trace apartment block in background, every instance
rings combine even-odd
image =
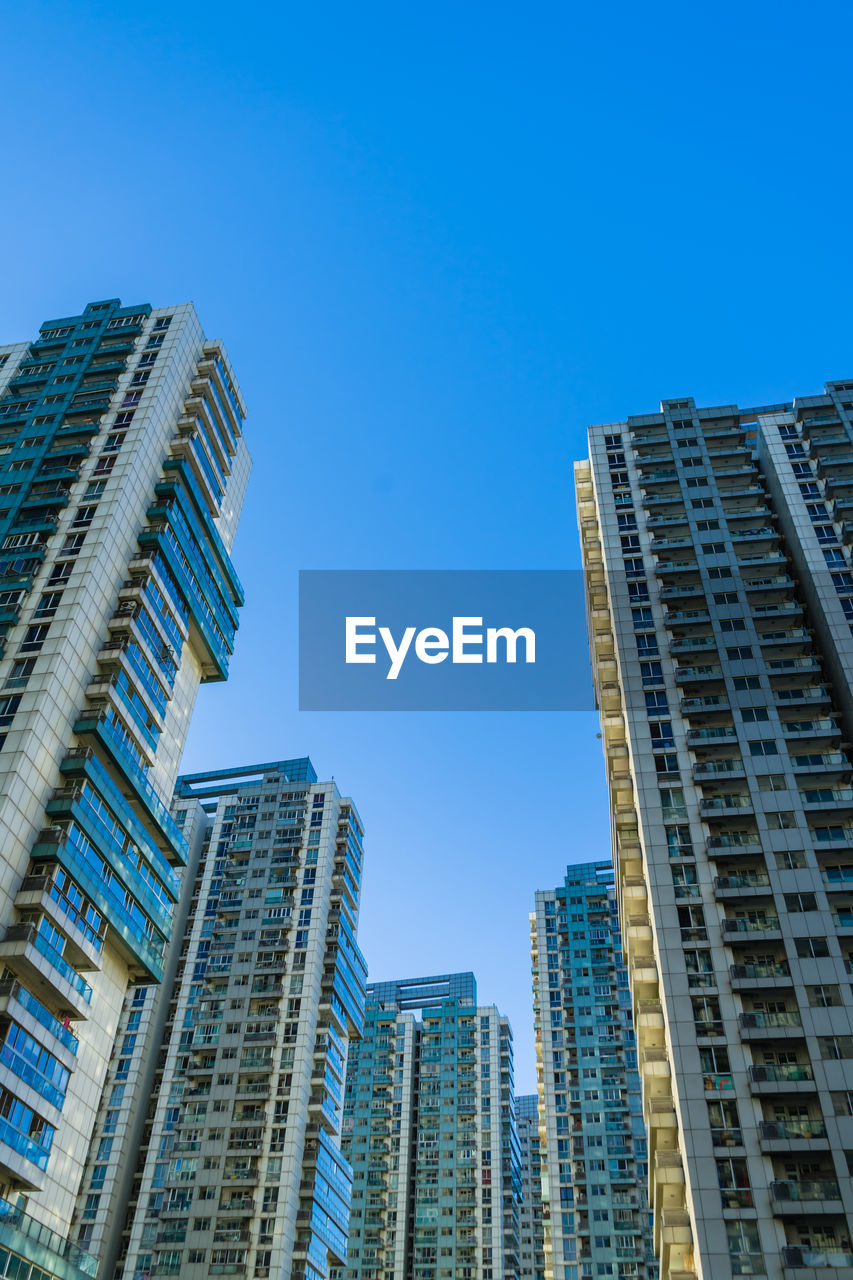
[[[595,1280],[599,1277],[653,1279],[657,1274],[647,1193],[648,1162],[627,971],[623,961],[612,863],[602,861],[568,866],[563,884],[553,891],[538,892],[531,927],[545,1237],[549,1273],[553,1280]]]
[[[749,410],[730,405],[698,410],[691,399],[663,402],[661,412],[589,430],[590,460],[575,467],[593,662],[610,791],[620,917],[636,1014],[645,1115],[650,1128],[650,1184],[663,1276],[853,1277],[853,989],[853,759],[850,746],[853,579],[850,557],[853,498],[853,383],[828,383],[825,394]]]
[[[133,1035],[134,1018],[146,1028],[148,1079],[122,1092],[125,1076],[146,1068],[119,1050],[109,1081],[119,1094],[105,1093],[78,1207],[79,1232],[102,1260],[102,1276],[138,1280],[179,1275],[185,1280],[226,1274],[282,1280],[327,1280],[330,1264],[346,1257],[351,1175],[339,1146],[348,1044],[362,1033],[366,969],[356,943],[362,860],[362,826],[353,802],[340,796],[333,782],[319,782],[309,759],[298,759],[180,777],[172,814],[193,847],[192,891],[182,935],[175,938],[176,973],[158,993],[141,986],[127,994],[119,1035]],[[136,1107],[140,1094],[149,1106],[146,1113]]]
[[[159,983],[188,845],[167,809],[198,685],[226,678],[242,593],[229,557],[250,466],[243,435],[244,406],[222,344],[206,339],[192,307],[124,307],[114,300],[90,304],[80,315],[46,322],[35,341],[0,348],[0,822],[3,832],[0,885],[0,1260],[24,1280],[32,1263],[51,1276],[94,1271],[95,1261],[67,1241],[68,1232],[128,983]]]
[[[542,1198],[538,1100],[536,1094],[515,1097],[516,1120],[519,1139],[521,1180],[521,1198],[519,1218],[519,1280],[545,1280],[544,1231]]]
[[[349,1280],[517,1280],[520,1197],[520,1159],[514,1113],[512,1036],[508,1021],[492,1006],[477,1006],[474,975],[465,972],[368,985],[364,1038],[353,1050],[348,1063],[342,1148],[353,1169],[353,1199],[346,1269],[334,1273]]]

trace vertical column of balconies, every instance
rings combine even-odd
[[[655,1011],[660,1008],[659,976],[650,917],[646,872],[632,773],[621,665],[638,659],[616,653],[612,593],[619,592],[622,611],[631,602],[652,616],[640,531],[641,523],[630,481],[631,471],[623,437],[614,433],[608,436],[606,472],[594,482],[592,467],[582,463],[576,466],[576,488],[586,583],[593,673],[601,719],[610,799],[621,935],[633,993],[644,1115],[648,1127],[649,1193],[654,1212],[655,1242],[663,1277],[692,1269],[692,1233],[688,1222],[684,1226],[684,1181],[672,1098],[670,1065]],[[644,463],[653,489],[647,500],[657,509],[661,493],[667,497],[677,476],[666,451],[657,447],[660,434],[641,431]],[[601,526],[605,511],[620,532],[626,559],[625,581],[615,586],[604,560]],[[666,501],[647,518],[665,532],[663,541],[685,545],[689,539],[677,528],[678,515]],[[648,667],[640,678],[656,685],[657,645],[648,645]],[[664,1231],[664,1212],[668,1221],[677,1219],[681,1227]],[[597,488],[610,482],[611,492],[597,496]]]

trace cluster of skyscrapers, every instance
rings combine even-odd
[[[614,857],[572,862],[554,888],[536,893],[530,920],[538,1095],[515,1097],[512,1029],[496,1007],[479,1004],[471,972],[369,982],[357,939],[364,833],[357,808],[302,757],[176,776],[198,685],[226,678],[243,592],[229,556],[249,473],[241,394],[222,343],[206,340],[192,307],[124,307],[115,299],[43,325],[36,341],[0,348],[0,1276],[23,1280],[142,1280],[229,1275],[272,1280],[703,1280],[752,1275],[781,1280],[853,1279],[853,496],[853,383],[829,383],[825,395],[751,410],[666,401],[659,413],[589,430],[589,459],[575,468],[591,648],[611,807]]]

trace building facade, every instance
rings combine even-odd
[[[650,1186],[662,1273],[671,1276],[853,1277],[853,1186],[848,1155],[853,1151],[853,809],[850,703],[853,603],[848,511],[853,509],[853,383],[829,383],[824,395],[744,411],[733,405],[698,410],[691,399],[663,402],[661,412],[589,430],[590,459],[575,468],[591,645],[610,792],[620,917],[636,1014],[645,1117],[650,1127]]]
[[[66,1239],[129,982],[160,982],[187,845],[167,808],[199,683],[226,678],[242,592],[229,557],[250,466],[243,434],[244,405],[222,343],[207,341],[192,307],[124,307],[114,300],[90,304],[80,315],[44,323],[36,341],[0,348],[0,823],[4,834],[0,876],[0,1261],[25,1280],[31,1263],[52,1274],[95,1265]]]
[[[531,927],[543,1193],[548,1271],[553,1280],[596,1280],[600,1277],[652,1279],[657,1275],[647,1194],[648,1162],[627,971],[623,961],[612,863],[604,861],[568,866],[563,885],[552,891],[538,892]]]
[[[135,1280],[180,1275],[188,1279],[231,1274],[281,1280],[326,1280],[331,1262],[341,1263],[346,1255],[351,1176],[339,1146],[348,1043],[362,1031],[366,970],[356,940],[362,861],[362,826],[353,802],[340,796],[333,782],[319,782],[309,759],[298,759],[181,777],[176,789],[172,815],[192,847],[186,921],[174,943],[175,975],[157,992],[138,986],[127,994],[120,1032],[128,1033],[135,1017],[147,1032],[145,1054],[127,1060],[132,1079],[116,1103],[105,1095],[78,1207],[79,1239],[98,1254],[104,1276]],[[150,1082],[134,1088],[147,1060]],[[122,1085],[122,1056],[115,1057],[115,1080]],[[141,1095],[149,1105],[141,1111],[135,1105]]]
[[[524,1095],[515,1097],[515,1109],[520,1151],[521,1197],[519,1220],[519,1280],[545,1280],[544,1230],[542,1196],[538,1101],[537,1095]]]
[[[368,985],[364,1037],[351,1054],[347,1071],[343,1149],[353,1168],[353,1197],[347,1265],[334,1276],[365,1280],[517,1280],[520,1197],[520,1157],[514,1114],[512,1036],[508,1021],[492,1006],[477,1006],[474,975],[466,972]]]

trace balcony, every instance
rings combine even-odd
[[[653,538],[651,545],[651,549],[653,553],[657,554],[662,551],[679,548],[694,548],[694,540],[690,537],[681,536],[675,537]]]
[[[813,841],[818,844],[825,846],[831,846],[835,849],[842,849],[853,843],[853,826],[840,823],[836,825],[812,828],[810,834]]]
[[[801,428],[804,438],[809,438],[812,432],[816,430],[819,432],[829,427],[838,427],[842,425],[842,419],[835,413],[830,413],[826,414],[819,414],[810,418],[805,418],[801,420]]]
[[[748,479],[757,478],[754,466],[750,466],[736,469],[732,472],[722,470],[714,473],[716,477],[725,477],[731,474],[741,478],[735,479],[735,483],[728,487],[722,485],[718,486],[721,500],[761,497],[765,497],[765,491],[762,484],[758,483],[748,484],[744,482]]]
[[[829,1177],[819,1179],[794,1179],[774,1181],[770,1183],[771,1197],[775,1213],[824,1213],[841,1214],[843,1210],[840,1193],[837,1182]]]
[[[832,751],[793,755],[791,758],[796,773],[836,773],[849,774],[853,766],[847,755],[840,751]]]
[[[774,645],[797,645],[801,647],[811,643],[812,639],[811,633],[807,629],[799,627],[774,630],[758,631],[758,643],[764,647]]]
[[[805,656],[801,657],[788,657],[768,660],[766,664],[769,675],[774,676],[790,673],[810,673],[819,674],[821,670],[819,660],[813,656]]]
[[[853,787],[837,787],[835,788],[810,789],[799,792],[805,810],[828,809],[848,809],[853,810]]]
[[[631,956],[631,967],[635,984],[657,984],[658,980],[657,966],[653,955]]]
[[[711,836],[707,842],[709,855],[713,857],[754,857],[763,853],[763,848],[757,831],[729,831]]]
[[[770,879],[766,872],[757,871],[727,876],[717,876],[714,880],[715,897],[722,898],[743,893],[752,894],[770,892]]]
[[[853,486],[853,474],[849,473],[845,474],[827,475],[825,482],[825,493],[828,498],[832,498],[838,495],[846,494]]]
[[[814,1146],[825,1147],[829,1144],[826,1127],[822,1118],[790,1118],[773,1121],[761,1121],[759,1128],[762,1149],[769,1152],[782,1151],[807,1151]]]
[[[51,1151],[38,1141],[22,1131],[5,1118],[0,1117],[0,1168],[12,1175],[13,1182],[29,1190],[42,1190]]]
[[[73,1069],[74,1062],[78,1049],[78,1039],[71,1029],[58,1019],[46,1008],[17,980],[0,980],[0,1013],[5,1013],[21,1021],[22,1015],[17,1009],[24,1011],[24,1021],[27,1013],[34,1018],[53,1038],[59,1044],[53,1046],[47,1045],[65,1064],[69,1069]]]
[[[727,694],[711,694],[709,695],[682,698],[680,702],[681,709],[683,713],[716,711],[723,712],[730,712],[730,704]]]
[[[827,717],[803,720],[789,720],[783,721],[783,732],[786,738],[802,738],[836,736],[840,736],[840,727],[836,721]]]
[[[677,654],[682,652],[698,650],[717,650],[717,639],[712,635],[691,635],[670,640],[670,651]]]
[[[810,1063],[773,1064],[756,1064],[749,1067],[750,1083],[761,1091],[762,1086],[772,1086],[766,1091],[783,1091],[789,1088],[797,1091],[804,1085],[805,1091],[812,1092],[815,1088],[814,1076]]]
[[[753,811],[753,800],[748,794],[738,793],[728,793],[722,795],[702,797],[699,808],[701,814],[714,816],[720,813],[728,813],[736,811]]]
[[[754,963],[734,964],[729,967],[733,990],[746,990],[760,988],[773,988],[783,985],[791,986],[792,979],[787,962],[755,964]]]
[[[786,704],[785,708],[780,705],[780,713],[788,707],[802,703],[826,703],[830,702],[829,690],[823,685],[809,685],[781,687],[776,686],[773,691],[777,704]]]
[[[768,914],[757,912],[749,917],[725,917],[722,922],[724,935],[738,934],[737,941],[748,941],[753,938],[760,937],[762,941],[781,938],[779,918]]]
[[[697,762],[693,767],[693,776],[695,780],[700,781],[705,777],[722,775],[738,777],[740,778],[745,776],[743,761],[739,758],[705,761]]]
[[[779,574],[756,577],[742,578],[743,587],[746,591],[755,592],[786,590],[792,590],[796,584],[793,578],[785,574]]]
[[[723,676],[722,667],[717,664],[704,664],[676,668],[675,675],[676,682],[680,684],[709,681],[721,681]]]
[[[54,876],[56,870],[52,865],[48,870],[41,861],[38,871],[24,877],[15,900],[16,908],[32,922],[36,911],[56,925],[66,938],[63,956],[77,971],[101,970],[103,962],[102,954],[106,929],[106,919],[100,924],[100,933],[93,929],[56,883]],[[61,855],[57,858],[76,879],[78,889],[82,890],[106,918],[105,902],[98,893],[91,892],[94,887],[82,859],[74,862],[74,854],[78,852],[78,846],[72,841],[66,849],[61,830],[55,828],[43,833],[31,854],[35,860],[48,850],[47,856]],[[98,886],[104,882],[99,878]]]
[[[778,537],[777,530],[771,525],[764,524],[756,527],[752,527],[745,529],[738,529],[730,531],[730,537],[736,541],[748,541],[763,540],[769,537]]]
[[[131,753],[112,723],[92,713],[87,713],[75,723],[74,731],[81,734],[90,733],[99,738],[117,766],[120,778],[119,788],[126,803],[133,805],[135,800],[140,801],[146,813],[146,819],[141,819],[147,830],[151,827],[148,818],[153,819],[154,829],[151,833],[158,847],[168,846],[168,859],[185,864],[188,854],[188,848],[185,838],[172,817],[166,804],[135,757]],[[60,767],[64,774],[90,773],[89,761],[98,761],[91,748],[71,748]]]
[[[659,1206],[663,1209],[683,1207],[683,1190],[685,1179],[681,1154],[676,1150],[660,1150],[654,1153],[652,1164],[652,1177],[654,1189],[654,1202],[655,1210]]]
[[[688,745],[700,744],[710,742],[733,743],[737,741],[737,732],[733,725],[724,725],[720,726],[708,726],[689,730],[687,734],[687,741]]]
[[[844,1268],[853,1269],[853,1253],[842,1248],[817,1251],[805,1246],[787,1246],[782,1249],[782,1260],[784,1269],[832,1269],[837,1275],[837,1280],[841,1280],[840,1271]]]
[[[728,524],[731,530],[732,521],[769,516],[774,514],[766,504],[753,502],[743,505],[724,507]]]
[[[792,600],[786,601],[778,600],[763,604],[755,604],[751,610],[755,618],[798,616],[802,615],[803,607],[798,601]]]
[[[679,513],[667,515],[658,515],[647,518],[647,526],[652,529],[663,527],[670,527],[688,524],[687,512],[683,511]]]
[[[219,1203],[217,1213],[231,1213],[249,1216],[254,1215],[255,1209],[255,1201],[251,1198],[233,1198]],[[189,1209],[189,1203],[185,1207]]]
[[[739,1014],[739,1025],[743,1039],[766,1038],[778,1038],[786,1033],[799,1032],[802,1036],[802,1023],[800,1013],[796,1010],[784,1010],[779,1012],[747,1011]]]
[[[31,1257],[33,1246],[38,1249],[39,1260],[50,1266],[64,1280],[97,1276],[99,1260],[6,1200],[0,1199],[0,1227],[5,1245],[24,1257]],[[42,1257],[43,1250],[53,1257],[49,1259]]]
[[[46,1003],[57,1007],[63,1016],[85,1020],[88,1016],[88,1008],[92,995],[92,989],[76,971],[32,924],[18,924],[9,927],[0,945],[0,958],[10,970],[22,979],[26,986],[45,999]]]

